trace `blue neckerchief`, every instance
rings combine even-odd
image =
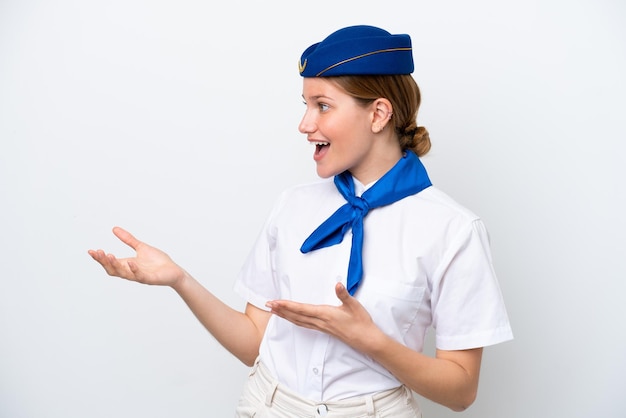
[[[353,233],[351,252],[348,269],[347,289],[352,296],[360,283],[363,273],[362,261],[363,233],[363,219],[371,209],[387,205],[419,192],[432,185],[425,168],[415,153],[407,150],[399,161],[382,177],[359,197],[355,196],[354,182],[352,176],[348,170],[334,177],[334,184],[347,202],[317,228],[304,242],[300,250],[304,253],[338,244],[342,241],[346,232],[351,228]]]

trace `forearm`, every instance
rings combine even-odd
[[[437,351],[437,356],[434,358],[412,350],[380,332],[363,351],[382,365],[402,382],[414,391],[422,396],[456,411],[462,411],[471,405],[475,399],[478,386],[478,379],[482,349],[458,351]]]
[[[474,400],[477,391],[482,349],[451,351],[438,350],[436,358],[426,356],[407,347],[387,336],[372,320],[370,315],[360,303],[350,295],[343,284],[339,283],[334,287],[338,297],[342,304],[338,306],[304,304],[286,300],[269,301],[267,305],[272,313],[299,326],[323,332],[335,337],[378,362],[412,390],[429,399],[458,411],[466,409]]]
[[[244,312],[237,311],[226,304],[216,297],[191,276],[186,273],[184,278],[172,287],[185,302],[199,321],[213,336],[224,347],[246,365],[252,365],[257,356],[266,321],[262,314],[256,313],[256,324],[250,316],[249,308]]]

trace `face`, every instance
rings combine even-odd
[[[303,98],[307,109],[299,126],[299,132],[307,135],[307,140],[315,146],[313,158],[316,163],[318,175],[323,178],[334,176],[349,169],[356,178],[365,183],[376,167],[375,149],[376,145],[375,136],[372,130],[373,111],[370,106],[364,107],[360,105],[350,96],[334,84],[322,78],[307,78],[303,78]]]

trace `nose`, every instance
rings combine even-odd
[[[307,110],[303,116],[301,121],[298,127],[299,132],[304,134],[308,134],[316,131],[316,126],[313,118],[309,111]]]

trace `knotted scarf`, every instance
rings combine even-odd
[[[352,245],[348,269],[347,288],[350,294],[354,295],[360,283],[363,273],[362,258],[363,236],[363,220],[371,209],[391,204],[408,196],[413,195],[432,185],[425,168],[415,153],[407,150],[399,161],[382,177],[370,188],[363,193],[361,197],[356,196],[353,179],[350,172],[346,171],[334,177],[334,182],[338,190],[347,202],[322,223],[304,242],[300,250],[302,254],[341,243],[346,232],[352,228]]]

